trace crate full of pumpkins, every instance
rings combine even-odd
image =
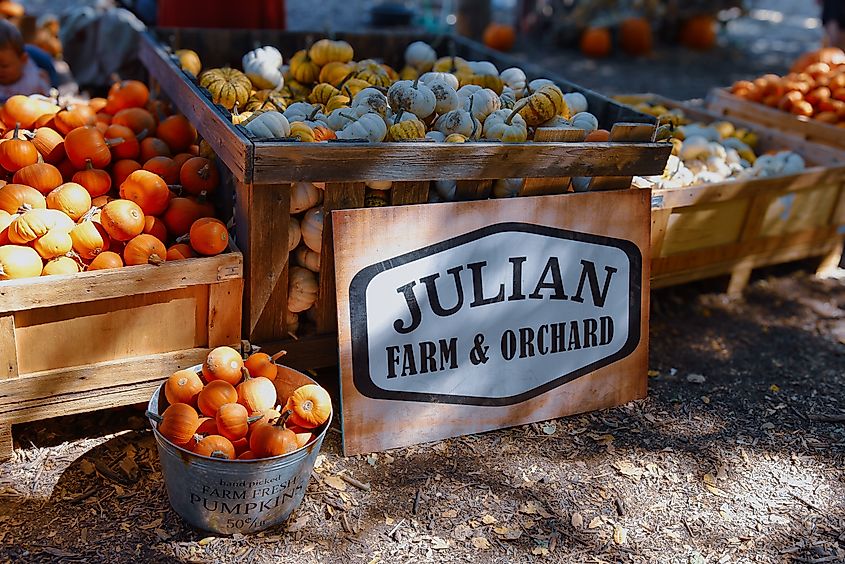
[[[171,113],[167,104],[152,98],[145,83],[128,79],[114,83],[106,98],[60,100],[37,96],[11,96],[0,110],[0,281],[5,280],[152,264],[201,256],[214,256],[229,248],[227,225],[215,217],[215,209],[209,198],[218,187],[219,177],[213,154],[197,138],[197,132],[184,116]]]

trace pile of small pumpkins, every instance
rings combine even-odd
[[[622,20],[616,28],[617,42],[623,52],[631,56],[645,56],[652,52],[654,42],[652,26],[648,19],[641,17],[627,17]],[[678,43],[690,49],[704,51],[711,49],[715,45],[717,24],[712,15],[702,14],[687,18],[681,25],[678,31]],[[610,27],[600,26],[589,26],[581,33],[579,44],[581,52],[591,58],[601,58],[609,56],[613,50],[613,33]],[[602,19],[607,19],[606,15],[602,14]]]
[[[216,211],[206,197],[218,187],[219,177],[213,154],[205,147],[201,157],[195,129],[183,115],[170,114],[167,105],[151,98],[147,86],[140,81],[126,80],[114,82],[106,97],[62,102],[41,96],[12,96],[0,109],[0,246],[0,280],[91,271],[221,254],[228,246],[227,226],[214,217]]]
[[[743,80],[735,82],[731,88],[731,93],[743,99],[763,104],[792,114],[845,128],[845,51],[835,47],[827,47],[803,55],[794,64],[787,75],[782,77],[774,74],[768,74],[751,81]]]
[[[282,55],[274,46],[264,46],[249,52],[242,59],[243,71],[231,68],[210,69],[199,74],[199,85],[208,90],[212,101],[230,110],[233,122],[242,125],[252,138],[313,142],[337,139],[375,142],[423,140],[456,143],[479,140],[519,143],[531,140],[536,128],[580,129],[592,132],[598,131],[598,119],[588,111],[586,98],[578,92],[565,94],[552,81],[544,79],[529,81],[523,71],[516,67],[500,70],[488,61],[468,61],[459,57],[439,57],[430,45],[420,41],[409,44],[404,54],[406,64],[399,72],[370,58],[355,62],[352,46],[348,42],[323,39],[295,53],[285,66]],[[182,53],[183,66],[194,65],[193,58]]]
[[[757,135],[728,121],[715,121],[710,123],[694,122],[686,118],[682,109],[670,110],[661,104],[644,101],[632,106],[639,111],[657,116],[662,125],[658,133],[658,141],[669,142],[674,146],[662,175],[634,178],[634,185],[641,188],[664,189],[680,188],[693,185],[795,174],[801,172],[805,167],[804,159],[798,154],[790,150],[774,151],[760,155],[756,152],[758,141]]]
[[[272,357],[263,352],[254,353],[244,360],[239,352],[229,347],[219,347],[212,350],[201,367],[180,370],[170,375],[163,388],[168,405],[161,415],[147,411],[147,416],[156,423],[158,432],[173,444],[201,456],[229,460],[254,460],[287,454],[305,446],[315,439],[314,431],[328,420],[331,414],[331,399],[326,390],[314,383],[294,388],[286,376],[286,367],[276,364],[277,355]]]

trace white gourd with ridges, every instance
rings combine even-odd
[[[421,41],[417,41],[410,44],[406,49],[404,55],[406,64],[416,69],[421,72],[429,71],[432,67],[437,58],[435,50],[427,43]]]
[[[245,127],[247,131],[257,138],[282,138],[290,136],[290,125],[287,119],[282,113],[275,111],[269,111],[261,114],[247,123]]]
[[[280,69],[282,65],[283,61],[281,53],[274,47],[270,46],[264,46],[249,52],[242,58],[242,64],[244,72],[257,89],[281,89],[284,84],[284,79]]]
[[[507,86],[513,90],[515,96],[519,98],[523,96],[525,91],[527,78],[524,71],[516,67],[511,67],[501,72],[500,77],[505,84]]]
[[[300,225],[303,240],[308,247],[315,252],[321,253],[322,247],[322,239],[323,223],[324,217],[322,208],[311,208],[305,215]]]
[[[311,182],[297,182],[292,185],[291,191],[290,208],[290,214],[297,214],[313,207],[320,203],[322,192],[315,187]]]
[[[320,272],[321,255],[315,252],[306,246],[303,245],[298,247],[295,251],[295,256],[297,264],[313,272],[318,273]]]
[[[288,280],[289,280],[288,297],[288,308],[290,312],[297,313],[308,310],[316,301],[318,296],[318,282],[314,273],[305,268],[294,266],[289,269]]]
[[[299,244],[301,240],[301,230],[300,221],[294,217],[290,217],[289,227],[288,232],[289,239],[288,244],[288,248],[289,252],[294,250]]]

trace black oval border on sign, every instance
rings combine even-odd
[[[505,222],[495,224],[365,267],[354,276],[349,286],[349,299],[353,379],[355,387],[362,395],[374,399],[499,407],[517,404],[535,397],[628,356],[636,349],[640,342],[641,308],[642,255],[638,247],[631,241],[532,224],[516,222]],[[368,347],[366,290],[371,281],[380,273],[414,261],[422,257],[438,253],[495,234],[505,232],[521,232],[598,245],[618,248],[626,254],[630,263],[629,298],[629,318],[628,337],[623,348],[614,354],[560,376],[546,383],[516,395],[504,397],[488,397],[386,390],[376,385],[370,375]]]

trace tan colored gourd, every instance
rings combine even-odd
[[[289,269],[288,308],[291,312],[298,313],[308,309],[316,302],[318,294],[318,283],[315,274],[306,268],[295,266]]]

